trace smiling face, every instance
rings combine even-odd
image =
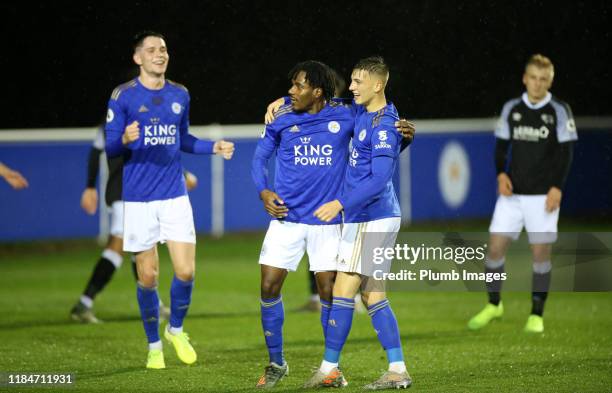
[[[354,98],[356,104],[367,105],[380,90],[381,88],[381,82],[379,78],[375,78],[366,70],[356,69],[352,71],[351,82],[349,89],[353,94]]]
[[[164,39],[154,36],[148,36],[143,40],[142,45],[136,48],[133,57],[135,63],[140,66],[141,74],[144,73],[157,77],[163,76],[166,72],[169,60],[169,56]]]
[[[306,79],[306,72],[300,70],[292,79],[292,85],[288,92],[291,99],[292,109],[297,112],[311,111],[316,101],[321,99],[322,95],[322,92],[320,88],[312,88]]]

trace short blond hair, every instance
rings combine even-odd
[[[554,74],[554,66],[550,59],[547,57],[541,54],[535,54],[531,56],[526,64],[525,69],[531,65],[532,65],[538,68],[545,69],[550,69],[553,74]]]

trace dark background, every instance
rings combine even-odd
[[[504,101],[522,92],[521,76],[526,59],[537,51],[550,57],[557,68],[552,92],[569,103],[577,116],[612,115],[612,102],[610,64],[610,1],[576,2],[510,1],[285,1],[171,1],[87,3],[83,2],[24,2],[2,6],[4,50],[0,58],[5,80],[1,128],[92,126],[104,118],[108,97],[115,86],[129,79],[131,69],[131,36],[142,29],[155,29],[165,34],[171,57],[167,77],[187,85],[192,97],[191,124],[260,122],[267,102],[286,93],[288,85],[286,73],[296,62],[311,58],[326,62],[348,79],[353,64],[360,58],[375,54],[383,55],[392,69],[387,97],[397,105],[403,115],[413,118],[489,117],[498,114]]]

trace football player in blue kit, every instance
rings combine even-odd
[[[266,211],[275,219],[271,221],[262,248],[259,262],[261,266],[261,312],[262,324],[270,362],[256,386],[262,388],[274,387],[288,372],[288,365],[284,358],[282,328],[284,320],[284,309],[281,294],[282,285],[289,271],[295,271],[304,253],[308,252],[310,269],[315,272],[321,304],[321,321],[324,337],[328,328],[328,319],[331,308],[332,287],[336,272],[336,259],[340,242],[341,216],[324,222],[313,215],[316,208],[324,202],[339,197],[349,156],[349,146],[355,123],[354,107],[342,105],[332,100],[334,91],[334,77],[329,67],[317,61],[306,61],[296,65],[289,74],[292,84],[289,91],[290,103],[281,98],[271,105],[275,109],[273,121],[266,126],[253,160],[252,175]],[[274,187],[268,186],[267,163],[276,151],[276,170]],[[404,128],[412,127],[407,121]]]
[[[389,364],[388,369],[379,379],[365,386],[366,389],[377,390],[409,387],[412,382],[405,365],[397,321],[386,296],[383,284],[374,282],[372,261],[362,249],[365,242],[374,239],[377,247],[394,247],[401,220],[401,212],[392,181],[402,144],[401,136],[393,127],[398,118],[394,105],[386,100],[385,89],[389,76],[389,69],[381,57],[371,57],[358,61],[353,70],[349,89],[353,94],[357,113],[348,168],[346,172],[341,196],[321,205],[313,214],[323,222],[335,221],[341,211],[345,214],[338,258],[338,271],[333,290],[333,299],[328,322],[324,358],[320,367],[306,383],[304,387],[337,387],[343,385],[344,377],[338,366],[340,354],[350,332],[355,304],[354,296],[360,288],[379,341],[386,352]],[[386,263],[387,270],[391,263]]]
[[[163,334],[174,347],[180,360],[187,364],[195,363],[197,356],[182,326],[190,304],[195,270],[195,230],[191,205],[188,198],[180,160],[181,152],[200,154],[220,154],[226,159],[232,158],[234,147],[232,142],[200,140],[189,134],[189,113],[190,97],[186,87],[165,78],[169,57],[164,37],[158,33],[148,31],[135,36],[133,59],[140,69],[138,77],[116,88],[109,100],[106,125],[106,152],[109,159],[123,154],[124,162],[122,197],[124,204],[124,251],[136,253],[138,279],[137,298],[149,347],[146,367],[154,369],[166,368],[159,333],[159,300],[157,290],[159,264],[157,242],[167,243],[174,271],[170,292],[171,304],[170,321]]]

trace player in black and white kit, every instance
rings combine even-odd
[[[495,131],[496,141],[495,159],[499,194],[489,231],[490,235],[489,249],[486,261],[486,273],[504,273],[505,254],[512,240],[517,240],[524,226],[527,231],[533,258],[532,305],[531,313],[525,326],[527,332],[541,333],[544,329],[542,316],[551,278],[551,244],[557,240],[557,225],[563,186],[570,168],[573,144],[577,139],[575,122],[569,105],[555,97],[549,92],[554,76],[554,66],[547,57],[537,54],[532,56],[526,64],[523,81],[527,91],[520,97],[510,100],[504,105],[498,126]],[[468,322],[468,328],[475,330],[485,327],[492,319],[502,317],[503,305],[500,298],[501,280],[487,283],[489,302],[484,309]]]
[[[94,299],[104,288],[112,278],[115,271],[123,264],[123,210],[122,189],[123,157],[114,157],[106,160],[108,165],[108,178],[105,189],[105,202],[110,212],[110,231],[107,243],[82,294],[70,313],[73,320],[85,323],[101,323],[92,311]],[[98,193],[96,187],[96,183],[99,171],[100,156],[104,150],[105,141],[104,134],[104,126],[99,128],[89,153],[87,175],[87,183],[81,197],[81,206],[85,212],[91,215],[96,213],[98,205]],[[192,190],[197,184],[197,178],[188,171],[184,171],[187,189]],[[167,319],[170,311],[160,302],[160,314]],[[133,255],[132,258],[132,269],[135,279],[138,280]]]

